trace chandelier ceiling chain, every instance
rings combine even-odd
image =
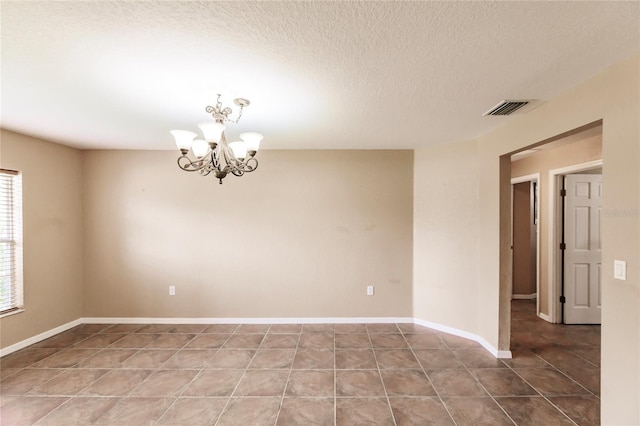
[[[206,106],[206,112],[211,114],[214,121],[199,123],[198,126],[203,133],[204,139],[195,139],[198,135],[194,132],[182,130],[173,130],[169,132],[174,136],[176,144],[181,153],[177,161],[178,165],[182,170],[192,172],[196,171],[204,176],[213,173],[221,185],[226,176],[230,173],[236,176],[241,176],[245,173],[254,171],[258,166],[258,162],[255,156],[263,137],[260,133],[248,132],[240,134],[240,141],[228,143],[224,132],[226,123],[238,123],[242,116],[244,108],[250,105],[250,101],[243,98],[238,98],[233,101],[239,107],[238,116],[234,119],[229,118],[234,111],[229,107],[223,107],[220,94],[218,94],[215,106]],[[190,150],[195,159],[188,156]]]

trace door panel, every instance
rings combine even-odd
[[[587,284],[589,281],[589,264],[574,264],[573,281],[569,285],[573,286],[575,294],[574,306],[579,307],[589,307],[589,290]]]
[[[565,182],[566,191],[565,204],[565,240],[566,244],[565,255],[565,293],[564,316],[566,324],[599,324],[601,316],[601,290],[600,286],[601,254],[600,221],[602,193],[602,175],[588,174],[590,175],[567,175]]]

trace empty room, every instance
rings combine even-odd
[[[564,425],[640,425],[640,2],[435,2],[1,1],[0,41],[0,424],[5,425]]]

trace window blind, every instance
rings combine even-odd
[[[18,173],[10,170],[0,169],[0,292],[0,315],[20,308],[22,303],[21,236],[22,225],[21,202],[21,184]]]

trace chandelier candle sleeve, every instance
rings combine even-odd
[[[260,133],[252,132],[246,132],[241,134],[240,133],[240,138],[245,144],[248,152],[256,152],[259,148],[260,143],[263,137]]]
[[[235,157],[240,160],[244,160],[247,154],[247,147],[244,142],[240,141],[237,141],[229,143],[229,147],[232,151]]]
[[[225,129],[225,127],[223,124],[215,122],[205,122],[197,124],[203,133],[205,141],[210,142],[219,143],[221,139],[222,133]]]
[[[207,154],[209,150],[209,146],[207,142],[205,140],[201,139],[197,139],[193,141],[192,147],[192,151],[194,155],[198,158],[202,158]]]
[[[256,169],[259,163],[255,157],[263,137],[260,133],[246,132],[240,135],[240,141],[227,143],[225,132],[226,128],[225,123],[237,123],[242,116],[243,109],[251,104],[248,100],[241,98],[235,99],[234,103],[239,107],[238,114],[234,121],[230,116],[234,111],[229,107],[223,107],[218,94],[215,106],[207,106],[206,111],[212,115],[214,121],[199,123],[198,127],[202,130],[203,139],[195,139],[198,135],[193,132],[182,130],[172,130],[171,133],[181,154],[177,161],[178,165],[182,170],[191,172],[195,171],[204,176],[212,173],[222,185],[224,178],[230,173],[236,176],[241,176]],[[189,157],[190,151],[195,159]]]
[[[193,132],[181,130],[172,130],[170,133],[174,136],[177,147],[182,151],[187,151],[191,148],[193,141],[197,134]]]

